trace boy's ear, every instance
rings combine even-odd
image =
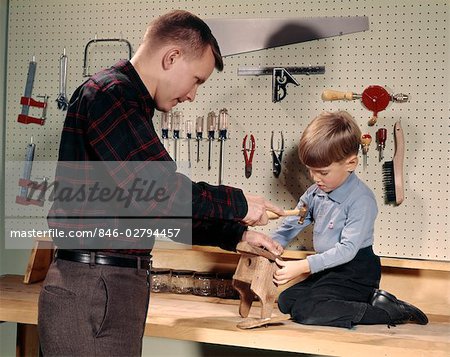
[[[348,172],[354,172],[358,164],[359,160],[357,155],[353,155],[346,159],[346,168]]]
[[[162,60],[163,60],[163,68],[166,69],[170,69],[173,65],[178,59],[181,55],[181,53],[180,49],[176,48],[171,48],[165,53]]]

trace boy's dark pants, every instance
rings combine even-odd
[[[360,249],[353,261],[312,275],[305,280],[292,286],[281,293],[278,300],[280,310],[291,315],[294,321],[304,324],[333,326],[350,328],[359,322],[367,309],[375,288],[378,288],[381,276],[381,267],[379,257],[375,255],[371,247]]]

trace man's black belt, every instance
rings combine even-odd
[[[74,250],[66,250],[58,249],[55,254],[55,258],[65,260],[81,263],[89,264],[94,265],[105,265],[112,266],[133,268],[144,269],[149,269],[150,267],[151,259],[148,257],[132,256],[128,257],[121,257],[117,256],[107,255],[97,252],[86,252]]]

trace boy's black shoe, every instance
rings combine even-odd
[[[380,308],[387,312],[390,318],[392,324],[400,324],[410,322],[415,322],[421,325],[426,325],[428,322],[428,318],[421,310],[414,306],[406,302],[399,300],[393,295],[383,290],[375,289],[373,296],[370,302],[371,305],[375,307]]]

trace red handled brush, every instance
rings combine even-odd
[[[386,161],[383,165],[383,179],[385,190],[385,199],[386,203],[394,203],[398,205],[402,203],[404,199],[403,174],[404,148],[404,136],[400,121],[397,121],[394,126],[395,153],[392,161]]]

